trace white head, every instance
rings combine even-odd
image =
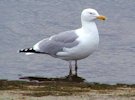
[[[105,20],[107,18],[104,16],[99,15],[97,11],[95,9],[87,8],[89,9],[84,9],[82,12],[81,16],[81,20],[86,22],[90,22],[95,20],[96,19]]]

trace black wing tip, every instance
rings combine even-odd
[[[28,53],[26,52],[31,53],[35,53],[44,54],[48,54],[46,53],[37,51],[32,48],[24,48],[26,49],[22,49],[17,52],[20,53]]]
[[[26,49],[22,49],[18,51],[19,53],[24,52],[37,52],[32,48],[24,48]]]

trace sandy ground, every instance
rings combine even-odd
[[[38,97],[26,96],[22,94],[28,92],[29,91],[11,90],[6,90],[0,91],[0,100],[135,100],[135,89],[129,88],[121,88],[123,89],[111,90],[92,90],[89,92],[76,94],[71,96],[46,96]],[[31,92],[30,90],[29,92]]]
[[[135,100],[135,85],[121,84],[112,85],[95,83],[87,83],[83,82],[79,83],[73,82],[59,82],[54,81],[42,82],[33,82],[19,81],[15,81],[1,80],[0,83],[0,100]]]

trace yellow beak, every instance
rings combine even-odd
[[[101,16],[97,16],[97,19],[102,20],[106,20],[107,18],[105,16],[99,15]]]

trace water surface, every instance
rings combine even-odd
[[[64,0],[66,1],[60,0],[0,0],[0,61],[0,79],[17,79],[21,76],[36,76],[55,77],[64,76],[68,74],[68,63],[64,61],[57,59],[51,57],[46,55],[36,55],[26,56],[23,54],[18,54],[16,50],[27,47],[30,47],[40,40],[47,37],[60,32],[74,29],[80,27],[80,14],[83,9],[88,8],[93,8],[97,9],[99,13],[108,17],[108,20],[104,22],[98,21],[96,22],[99,29],[100,37],[100,44],[99,48],[96,52],[86,59],[79,61],[79,75],[85,78],[90,82],[113,83],[135,83],[134,76],[135,78],[135,31],[134,33],[135,27],[135,12],[134,14],[135,6],[135,0],[74,0]]]

